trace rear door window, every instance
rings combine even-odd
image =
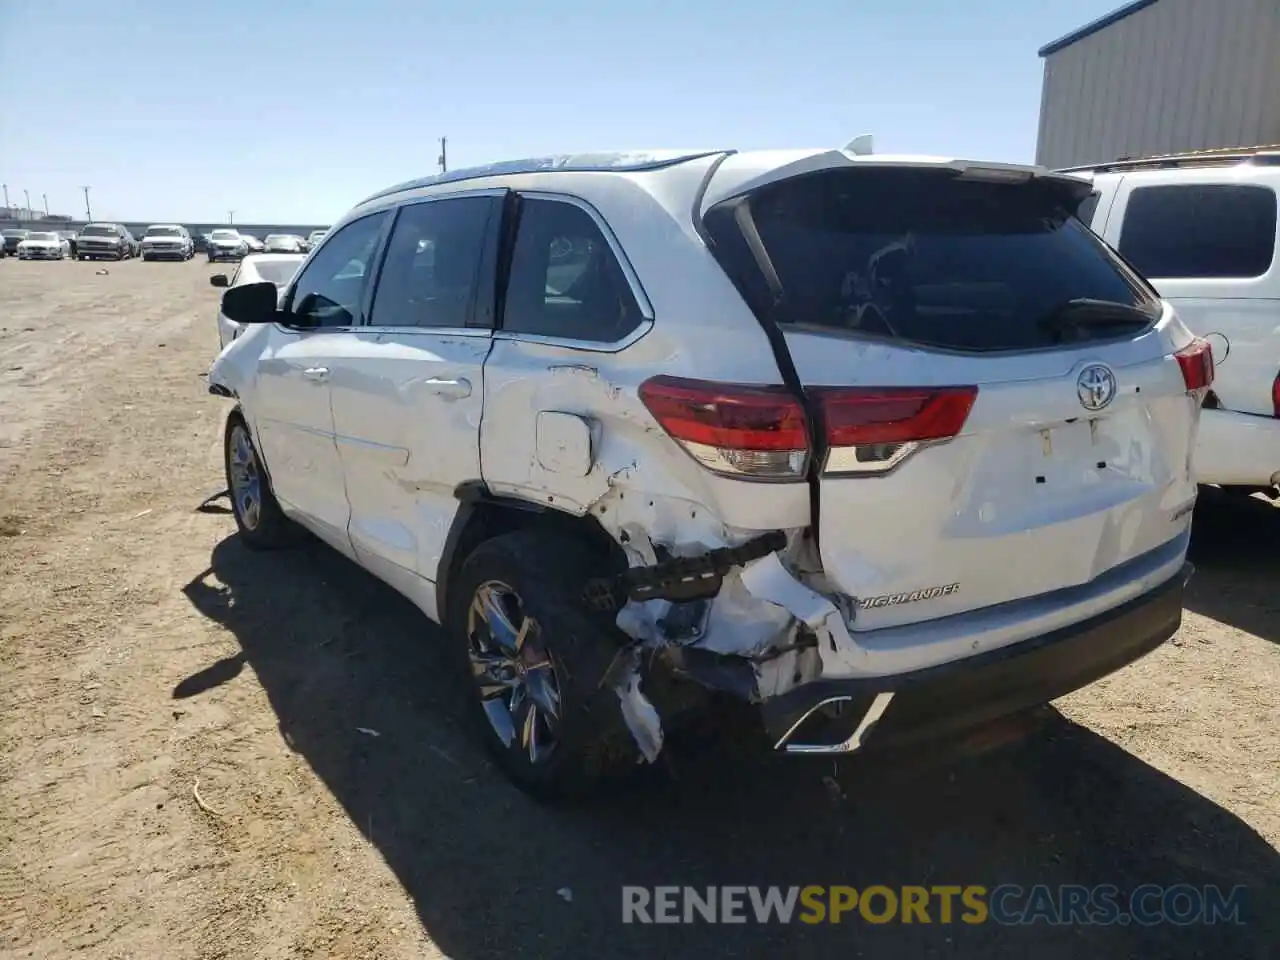
[[[1268,272],[1274,259],[1277,223],[1277,199],[1274,191],[1262,186],[1225,184],[1189,184],[1137,187],[1129,194],[1118,249],[1145,276],[1163,278],[1257,278]]]
[[[783,324],[910,342],[924,346],[974,352],[1052,348],[1063,343],[1062,310],[1075,300],[1101,301],[1155,313],[1155,295],[1071,212],[1073,204],[1060,187],[1042,183],[1009,183],[960,179],[952,172],[882,169],[826,171],[769,185],[744,200],[767,261],[763,268],[739,212],[722,204],[705,216],[718,258],[751,305]],[[1150,323],[1129,312],[1130,321],[1090,323],[1075,340],[1130,335]]]

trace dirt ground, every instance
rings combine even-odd
[[[186,264],[5,262],[0,278],[0,956],[48,958],[523,957],[795,956],[1184,958],[1280,956],[1280,512],[1261,500],[1206,499],[1198,510],[1193,558],[1199,566],[1178,637],[1138,664],[1059,703],[1025,739],[957,765],[841,766],[760,756],[722,736],[675,743],[671,770],[580,810],[544,809],[507,786],[464,733],[434,629],[397,595],[321,545],[263,558],[238,544],[221,490],[221,430],[227,402],[208,395],[202,376],[215,352],[216,294],[202,259]],[[620,915],[622,884],[1114,884],[1126,891],[1142,883],[1247,886],[1244,926],[870,926],[623,926]]]

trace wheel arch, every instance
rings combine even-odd
[[[494,537],[520,529],[539,528],[555,530],[580,538],[597,548],[619,572],[627,567],[626,557],[621,547],[604,529],[593,516],[576,516],[553,506],[522,499],[492,494],[482,480],[470,480],[458,485],[454,492],[459,504],[444,545],[439,563],[435,588],[439,616],[443,618],[447,609],[449,583],[465,559],[481,544]]]

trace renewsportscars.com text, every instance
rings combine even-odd
[[[954,924],[1145,925],[1242,924],[1244,888],[1144,885],[1127,892],[1113,885],[1022,886],[1006,884],[989,887],[977,885],[887,886],[723,886],[719,887],[629,886],[622,887],[622,923],[679,923],[836,924],[844,922],[927,924]]]

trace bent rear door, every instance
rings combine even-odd
[[[1191,392],[1175,352],[1190,345],[1200,363],[1204,352],[1171,312],[1067,210],[1074,208],[1063,187],[1030,178],[1015,183],[1004,168],[990,173],[853,164],[764,186],[744,201],[774,274],[774,316],[816,422],[819,545],[826,577],[857,607],[852,628],[866,630],[932,619],[1075,586],[1186,535],[1195,494],[1188,463],[1202,392]],[[712,232],[745,222],[741,209],[706,214]]]

